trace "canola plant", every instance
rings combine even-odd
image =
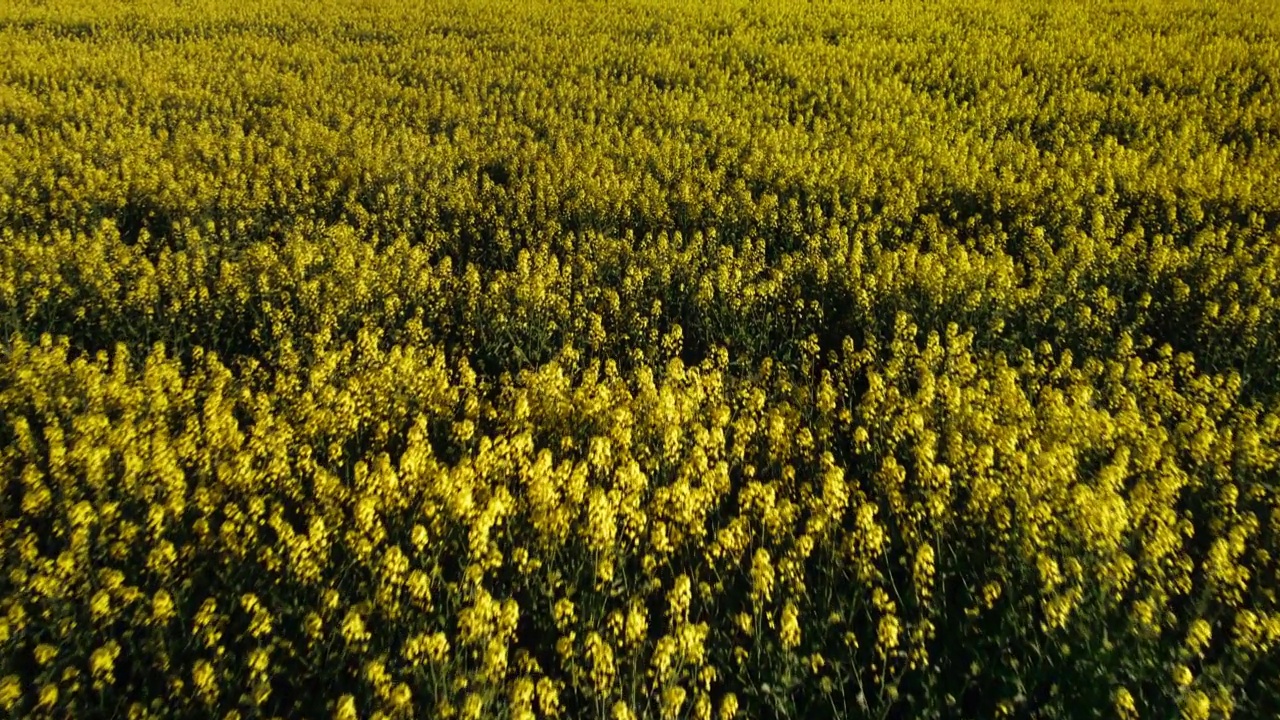
[[[1280,19],[1270,0],[856,1],[326,0],[9,0],[0,5],[0,603],[0,710],[15,718],[872,718],[1260,718],[1280,715]]]

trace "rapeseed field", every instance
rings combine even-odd
[[[879,0],[398,0],[4,0],[0,13],[0,710],[14,718],[664,719],[803,718],[1268,718],[1280,712],[1280,10],[1270,0]]]

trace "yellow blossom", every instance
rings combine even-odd
[[[21,698],[23,693],[19,678],[15,675],[10,674],[0,679],[0,706],[7,711],[12,711],[15,706]]]
[[[611,706],[610,716],[612,720],[635,720],[635,715],[626,702],[619,700]]]
[[[668,686],[662,693],[661,698],[661,711],[662,717],[666,720],[674,720],[678,716],[687,696],[685,689],[677,685]]]
[[[782,646],[789,650],[797,648],[801,641],[797,607],[789,600],[785,605],[781,615],[780,626],[779,630]]]
[[[47,711],[51,710],[56,706],[59,695],[59,690],[57,685],[53,683],[47,683],[41,687],[37,701],[36,707]]]
[[[354,697],[349,694],[344,694],[338,700],[335,712],[335,720],[359,720]]]
[[[1193,653],[1202,653],[1207,647],[1212,635],[1212,631],[1210,625],[1204,619],[1198,618],[1191,623],[1186,639],[1186,647]]]
[[[751,595],[753,602],[768,601],[772,599],[774,579],[774,573],[769,552],[763,548],[758,548],[754,554],[751,569]]]
[[[1202,691],[1196,690],[1183,697],[1180,703],[1181,707],[1181,717],[1185,720],[1207,720],[1210,715],[1211,705],[1210,698]]]
[[[47,643],[43,643],[36,646],[33,653],[37,663],[42,666],[47,665],[57,657],[59,651],[56,646]]]
[[[735,693],[727,693],[721,700],[719,710],[717,716],[719,720],[731,720],[737,715],[738,707],[738,701]]]
[[[166,590],[162,589],[156,592],[152,600],[152,618],[159,624],[164,624],[174,617],[175,610],[172,597]]]
[[[363,618],[360,613],[355,610],[351,610],[347,614],[343,622],[342,629],[342,634],[347,643],[351,645],[359,645],[366,642],[371,638],[370,634],[366,629]]]
[[[1113,704],[1118,715],[1124,718],[1136,718],[1138,715],[1134,699],[1127,688],[1121,687],[1113,693]]]

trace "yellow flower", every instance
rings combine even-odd
[[[576,639],[576,631],[569,631],[568,633],[559,637],[556,642],[556,651],[565,663],[569,661],[575,656],[574,643]]]
[[[682,574],[676,578],[672,590],[667,594],[668,606],[668,617],[673,623],[687,616],[692,595],[692,587],[690,579],[687,575]]]
[[[391,685],[391,678],[387,671],[384,663],[380,660],[375,659],[367,662],[364,669],[365,680],[373,687],[380,697],[386,697],[389,693]]]
[[[272,691],[270,683],[263,681],[256,684],[253,688],[251,700],[255,706],[259,707],[266,703],[269,698]]]
[[[193,683],[199,692],[203,694],[211,694],[216,688],[216,677],[215,672],[211,664],[205,660],[199,660],[195,662],[192,671],[192,677]]]
[[[335,720],[358,720],[358,714],[356,708],[354,697],[350,694],[344,694],[339,698],[335,712]]]
[[[694,666],[702,664],[705,658],[705,642],[709,632],[709,625],[705,623],[690,624],[686,623],[677,628],[676,635],[680,656],[684,662]]]
[[[508,639],[513,637],[517,628],[520,616],[519,605],[514,599],[507,599],[501,603],[500,609],[498,613],[498,633],[501,638]]]
[[[261,676],[265,674],[270,664],[270,659],[268,650],[261,648],[256,648],[250,651],[248,659],[248,665],[251,675],[256,676]]]
[[[1047,600],[1044,609],[1046,620],[1041,627],[1060,629],[1065,625],[1071,614],[1080,591],[1074,588],[1066,593],[1056,594]]]
[[[1184,720],[1207,720],[1210,714],[1211,706],[1210,698],[1202,691],[1197,690],[1184,697],[1181,706],[1181,715]]]
[[[559,688],[556,682],[545,676],[539,679],[536,686],[539,708],[544,716],[553,717],[559,716],[561,709],[559,697]]]
[[[519,677],[512,685],[510,695],[510,703],[512,707],[518,710],[530,708],[532,706],[535,690],[534,682],[527,677]]]
[[[1179,687],[1185,687],[1191,684],[1193,680],[1192,672],[1185,665],[1179,664],[1174,666],[1172,673],[1172,677],[1175,683]]]
[[[496,681],[504,676],[508,663],[508,645],[503,639],[494,637],[487,642],[481,671],[481,675],[485,678]]]
[[[1243,609],[1237,612],[1233,629],[1233,645],[1244,650],[1256,652],[1260,650],[1260,641],[1263,634],[1263,628],[1259,621],[1256,613],[1248,609]]]
[[[1212,629],[1208,622],[1201,618],[1197,618],[1191,625],[1188,631],[1185,644],[1188,650],[1194,654],[1201,653],[1207,648],[1212,636]]]
[[[403,709],[410,707],[412,700],[412,692],[408,685],[404,683],[399,683],[393,689],[390,696],[390,703],[394,708]]]
[[[643,603],[638,601],[633,601],[628,610],[625,623],[625,641],[627,646],[635,648],[647,637],[647,621],[646,610]]]
[[[625,623],[625,619],[620,610],[612,610],[606,618],[605,622],[605,626],[609,634],[616,639],[621,636]]]
[[[165,624],[175,615],[174,605],[172,597],[168,591],[161,589],[156,592],[152,600],[152,618],[159,624]]]
[[[412,529],[410,540],[415,549],[422,553],[429,541],[429,534],[426,528],[420,524],[415,524]]]
[[[1137,711],[1134,699],[1128,689],[1121,687],[1116,690],[1113,696],[1113,704],[1118,715],[1123,718],[1137,718]]]
[[[917,553],[913,569],[915,582],[922,592],[927,593],[933,582],[935,571],[934,563],[935,557],[933,546],[924,543]]]
[[[984,605],[988,609],[992,608],[1001,595],[1002,589],[999,582],[991,581],[984,585],[982,591]]]
[[[68,519],[71,525],[77,528],[91,524],[97,517],[92,504],[86,500],[80,500],[68,513]]]
[[[351,610],[345,617],[342,628],[342,634],[347,643],[353,645],[358,645],[366,642],[370,639],[371,635],[366,629],[363,618],[360,613],[355,610]]]
[[[678,716],[687,696],[686,690],[678,685],[672,685],[665,689],[661,698],[661,714],[664,720],[673,720]]]
[[[562,631],[575,621],[575,610],[573,602],[566,598],[562,598],[556,602],[553,608],[553,612],[554,618],[557,628]]]
[[[611,716],[612,720],[635,720],[636,716],[625,701],[619,700],[613,704],[611,711]]]
[[[731,720],[736,716],[738,708],[738,701],[734,693],[727,693],[721,700],[718,716],[719,720]]]
[[[109,682],[114,681],[114,664],[120,653],[120,647],[115,641],[111,641],[94,650],[90,657],[90,670],[94,678]]]
[[[450,645],[446,636],[443,632],[437,632],[428,637],[426,644],[426,655],[432,662],[437,663],[442,662],[448,654]]]
[[[304,620],[304,629],[309,639],[313,641],[318,640],[323,630],[323,620],[319,615],[313,611],[309,611]]]
[[[46,711],[51,710],[56,705],[59,694],[58,686],[54,683],[47,683],[41,687],[38,698],[37,707]]]
[[[21,698],[23,693],[20,681],[17,675],[8,675],[0,679],[0,707],[11,712]]]
[[[615,671],[613,652],[611,647],[597,632],[590,632],[585,639],[586,651],[586,657],[590,665],[590,676],[596,692],[602,695],[607,694],[614,681]]]
[[[711,720],[712,716],[712,703],[709,694],[704,691],[698,691],[695,695],[695,699],[692,714],[692,720]]]
[[[772,599],[774,580],[774,573],[769,552],[763,548],[758,548],[753,556],[751,574],[751,597],[753,602],[768,601]]]
[[[409,573],[406,584],[409,595],[418,605],[422,610],[430,610],[431,606],[432,596],[430,585],[430,580],[426,573],[418,569],[414,569]]]
[[[124,584],[124,572],[112,568],[110,569],[102,570],[98,581],[102,583],[102,588],[106,591],[114,591]]]
[[[253,614],[257,612],[262,608],[261,603],[255,594],[247,593],[241,596],[240,600],[242,608],[248,613]]]
[[[898,618],[893,615],[887,615],[882,617],[878,625],[877,640],[877,650],[882,657],[887,656],[894,648],[898,647],[899,643],[900,624]]]
[[[792,650],[800,644],[801,637],[797,608],[793,602],[787,601],[782,612],[779,632],[782,645],[785,649]]]
[[[39,644],[34,650],[34,654],[37,664],[43,666],[48,664],[54,660],[58,654],[58,650],[56,646],[49,644]]]
[[[91,598],[90,607],[91,616],[96,620],[98,620],[109,614],[111,610],[111,600],[110,596],[106,590],[100,590]]]
[[[668,635],[664,635],[656,643],[650,662],[652,675],[656,686],[666,679],[671,672],[673,661],[678,650],[677,640]]]

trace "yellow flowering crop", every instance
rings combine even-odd
[[[1280,207],[1280,17],[1269,0],[1206,4],[1189,0],[966,0],[796,3],[786,0],[432,1],[9,0],[0,11],[0,709],[14,717],[664,718],[803,717],[1265,717],[1280,705]]]

